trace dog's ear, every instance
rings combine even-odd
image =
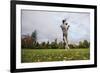
[[[63,22],[63,23],[67,21],[65,19],[61,21]]]

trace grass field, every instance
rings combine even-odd
[[[77,60],[88,60],[90,57],[90,50],[85,48],[86,49],[71,49],[67,50],[63,49],[22,49],[21,54],[21,62],[24,63],[37,62],[41,62],[56,61],[62,61]]]

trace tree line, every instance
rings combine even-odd
[[[36,30],[33,32],[32,33],[29,37],[29,35],[25,35],[24,38],[21,38],[21,48],[26,49],[24,48],[31,49],[64,49],[64,43],[62,41],[58,43],[56,38],[53,42],[46,41],[48,42],[40,42],[42,43],[37,42],[37,31]],[[82,41],[80,41],[77,46],[77,44],[69,44],[69,46],[71,49],[80,48],[90,48],[90,42],[89,42],[86,40]]]

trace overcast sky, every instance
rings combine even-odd
[[[21,29],[22,27],[21,31],[22,29],[21,35],[31,35],[31,34],[35,29],[37,32],[37,34],[38,42],[49,41],[50,41],[50,42],[55,40],[57,37],[58,42],[61,41],[62,41],[62,31],[60,27],[61,23],[62,25],[62,20],[66,18],[68,23],[70,26],[68,33],[69,35],[68,34],[68,39],[70,43],[76,43],[80,41],[85,39],[89,41],[90,39],[90,14],[88,13],[71,12],[60,12],[46,11],[42,11],[26,10],[22,10],[21,14],[22,18],[21,22],[22,24],[20,25],[22,25]]]

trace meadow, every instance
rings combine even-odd
[[[90,56],[90,49],[88,48],[81,48],[79,49],[71,49],[67,50],[63,49],[22,49],[21,52],[21,62],[24,63],[39,62],[43,62],[58,61],[63,61],[78,60],[89,60]]]

